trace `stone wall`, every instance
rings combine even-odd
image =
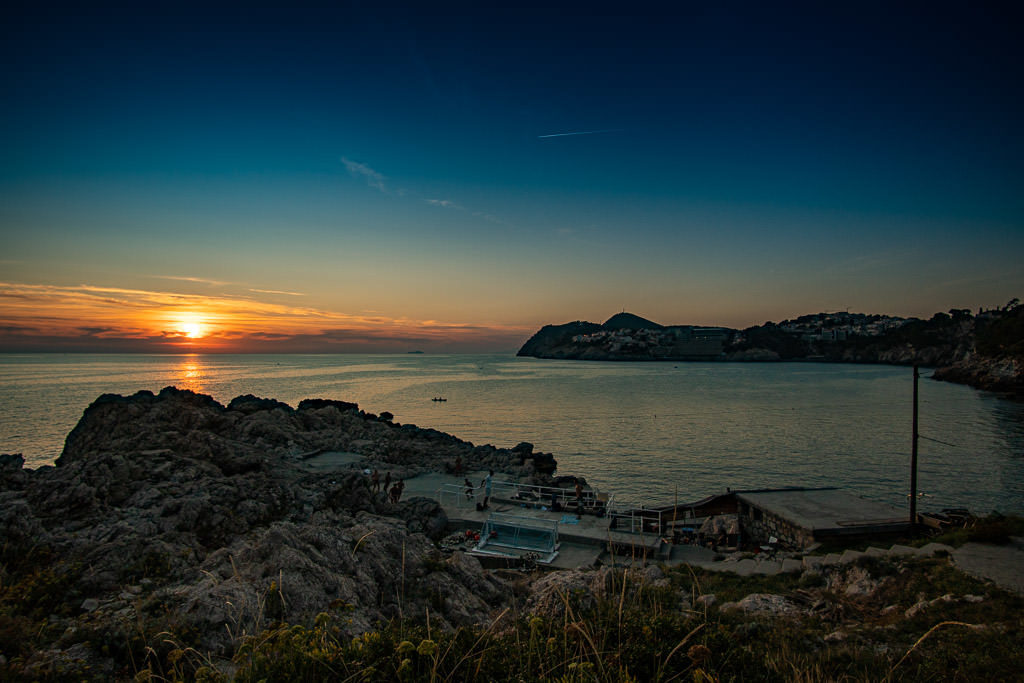
[[[743,528],[744,536],[749,542],[761,545],[767,544],[772,536],[776,537],[782,545],[800,549],[807,547],[814,542],[813,532],[779,516],[756,507],[745,501],[740,501],[739,507],[741,524]]]

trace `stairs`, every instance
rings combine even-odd
[[[702,562],[694,564],[708,570],[733,572],[741,576],[760,575],[776,575],[782,573],[797,573],[805,571],[820,572],[824,568],[851,564],[863,557],[930,557],[939,552],[951,553],[955,550],[946,544],[930,543],[920,548],[896,544],[887,549],[871,547],[864,551],[846,550],[841,553],[830,553],[826,555],[807,555],[800,558],[785,558],[780,560],[767,558],[748,558],[737,560],[728,559],[715,562]]]

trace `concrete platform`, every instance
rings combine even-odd
[[[1009,544],[1002,546],[987,545],[978,543],[968,543],[957,549],[952,551],[953,560],[957,567],[978,578],[990,580],[1005,589],[1024,595],[1024,538],[1014,537]]]
[[[527,501],[511,499],[516,489],[514,478],[495,472],[495,490],[488,509],[476,510],[476,503],[483,499],[480,483],[488,472],[476,471],[459,476],[433,472],[405,479],[403,498],[424,497],[439,501],[453,530],[480,529],[493,512],[558,522],[559,553],[549,567],[563,569],[592,566],[600,560],[608,564],[631,565],[658,562],[671,566],[690,565],[717,571],[730,571],[744,575],[821,570],[826,567],[848,564],[865,555],[876,556],[928,555],[939,550],[950,552],[951,548],[934,544],[921,549],[897,545],[888,549],[874,548],[865,553],[848,550],[842,553],[777,560],[759,558],[715,560],[718,554],[708,548],[695,545],[667,545],[657,534],[624,532],[610,528],[610,518],[587,514],[577,518],[573,512],[544,510],[540,500]],[[868,529],[878,526],[887,529],[906,522],[892,516],[894,509],[833,490],[784,490],[738,493],[815,529]],[[990,578],[1013,590],[1024,591],[1019,559],[1024,556],[1024,542],[1016,539],[1012,550],[965,547],[954,554],[957,563],[966,570]],[[309,458],[304,465],[312,471],[325,472],[351,470],[360,466],[364,456],[355,453],[327,452]],[[473,499],[466,498],[464,478],[474,484]]]
[[[480,529],[490,514],[501,513],[559,522],[558,533],[561,546],[558,556],[550,566],[561,568],[593,565],[603,553],[608,553],[607,560],[615,562],[651,561],[655,559],[661,545],[661,538],[655,534],[635,534],[610,529],[610,518],[587,514],[577,517],[572,511],[553,511],[540,508],[541,501],[519,501],[507,497],[511,492],[511,486],[498,486],[497,481],[514,485],[515,479],[496,471],[494,478],[496,485],[488,509],[476,510],[476,503],[483,501],[483,495],[479,486],[487,471],[473,471],[461,477],[436,472],[428,473],[405,479],[404,499],[414,496],[422,496],[439,501],[448,516],[450,527]],[[467,479],[476,486],[472,499],[466,499],[463,479]]]
[[[828,537],[897,534],[910,531],[909,513],[881,502],[859,497],[838,489],[827,488],[823,489],[785,489],[758,491],[740,491],[736,493],[737,499],[755,509],[811,532],[815,540],[821,540]]]

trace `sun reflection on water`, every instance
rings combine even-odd
[[[201,392],[204,386],[208,370],[201,362],[199,356],[185,356],[175,370],[175,385],[180,389],[187,389],[194,392]]]

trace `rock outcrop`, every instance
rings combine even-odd
[[[26,471],[19,456],[0,457],[0,567],[5,585],[45,575],[60,591],[37,608],[52,611],[47,627],[67,634],[45,658],[56,660],[74,646],[73,656],[92,661],[98,672],[115,665],[98,643],[126,643],[141,625],[188,637],[191,648],[227,655],[240,639],[278,621],[301,623],[331,609],[347,611],[346,628],[352,635],[400,615],[430,614],[432,626],[447,629],[484,621],[509,598],[506,586],[467,555],[442,556],[433,542],[445,535],[447,520],[438,502],[419,497],[393,504],[381,493],[374,493],[361,469],[320,473],[304,467],[302,457],[325,449],[357,452],[366,458],[359,466],[386,468],[399,476],[440,469],[459,456],[466,468],[493,468],[550,481],[536,469],[554,470],[553,458],[520,444],[516,451],[474,445],[438,431],[383,421],[352,404],[335,401],[304,401],[297,410],[272,399],[240,396],[224,407],[208,396],[167,388],[158,394],[104,395],[88,407],[55,465]],[[8,639],[10,628],[0,628],[0,651],[10,656],[26,645]]]
[[[937,368],[933,374],[933,379],[964,384],[977,388],[993,391],[1010,393],[1019,396],[1024,396],[1024,362],[1015,358],[995,358],[985,357],[978,354],[971,354],[964,359],[945,367]]]

